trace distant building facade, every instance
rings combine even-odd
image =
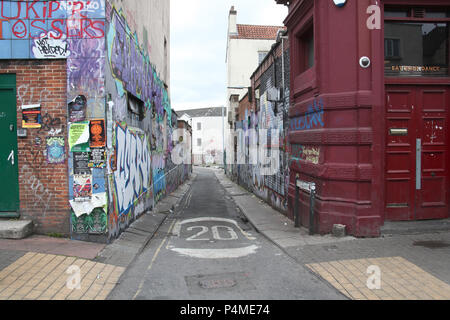
[[[268,53],[275,42],[279,31],[285,27],[281,26],[248,25],[237,23],[237,11],[233,6],[229,12],[226,58],[227,79],[226,114],[228,121],[227,128],[234,129],[237,112],[237,103],[245,94],[251,85],[250,78],[252,74]],[[231,133],[225,137],[226,148],[228,163],[232,162],[232,155],[236,147],[235,142],[236,137],[231,129]]]
[[[187,121],[192,126],[192,143],[193,165],[210,165],[214,164],[219,165],[223,164],[224,136],[224,119],[225,109],[222,107],[217,107],[213,108],[207,108],[177,111],[177,113],[180,117],[179,119]]]

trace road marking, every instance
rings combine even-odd
[[[253,244],[252,246],[240,248],[230,249],[192,249],[176,248],[172,248],[171,250],[180,254],[196,258],[205,259],[217,259],[238,258],[243,257],[252,254],[256,253],[256,252],[259,247]]]
[[[175,225],[173,233],[180,237],[180,233],[182,225],[191,223],[202,222],[226,222],[234,225],[247,239],[251,241],[255,240],[257,239],[251,236],[241,228],[235,220],[222,218],[214,217],[205,217],[201,218],[197,218],[180,221]]]
[[[211,239],[205,237],[201,238],[205,234],[210,231],[209,227],[200,225],[201,222],[226,223],[233,225],[247,240],[253,241],[257,239],[252,236],[241,228],[235,220],[215,217],[203,217],[201,218],[187,219],[176,223],[173,229],[173,234],[180,238],[183,225],[190,224],[198,224],[185,229],[188,231],[201,230],[198,233],[191,236],[185,240],[189,243],[195,241],[210,241]],[[238,258],[246,256],[255,253],[259,247],[255,245],[238,248],[216,249],[176,248],[168,245],[166,248],[185,256],[204,259],[215,259]],[[238,234],[231,227],[222,225],[213,225],[211,228],[212,235],[215,241],[234,241],[239,240]],[[228,233],[229,237],[222,237],[219,233],[219,229],[224,229]]]
[[[140,284],[137,291],[132,300],[135,300],[137,297],[141,292],[145,281],[145,277],[146,275],[151,269],[156,259],[165,243],[171,234],[172,229],[175,224],[176,220],[174,220],[170,226],[169,229],[168,234],[164,238],[160,245],[156,251],[144,275]]]

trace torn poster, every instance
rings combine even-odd
[[[54,136],[56,137],[47,137],[46,140],[46,153],[47,163],[52,164],[61,164],[65,162],[65,138],[63,137],[58,137]]]
[[[74,175],[73,180],[74,178],[73,185],[74,201],[78,202],[91,201],[92,195],[92,175]]]
[[[71,152],[90,152],[89,143],[89,121],[84,122],[72,123],[69,128],[69,147]]]
[[[107,207],[107,196],[106,192],[104,193],[94,194],[91,200],[90,201],[80,202],[73,200],[70,201],[71,206],[76,216],[79,217],[84,214],[88,214],[88,215],[94,211],[94,209],[99,208],[103,208],[106,213]]]
[[[86,119],[87,100],[85,96],[81,95],[80,95],[68,104],[69,122],[74,122],[85,121]]]
[[[26,105],[22,106],[22,128],[41,128],[42,119],[41,112],[41,106],[42,105],[39,104],[35,105]]]

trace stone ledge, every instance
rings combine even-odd
[[[33,230],[33,222],[30,220],[22,220],[18,221],[12,220],[0,220],[0,239],[23,239],[27,237],[32,234]]]

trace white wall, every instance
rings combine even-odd
[[[197,118],[192,118],[192,138],[192,147],[194,155],[206,155],[211,150],[215,150],[217,155],[216,158],[216,163],[218,160],[222,163],[223,142],[222,117],[199,117]],[[197,141],[198,138],[202,139],[202,146],[198,146]],[[197,124],[201,122],[201,130],[197,130]]]

